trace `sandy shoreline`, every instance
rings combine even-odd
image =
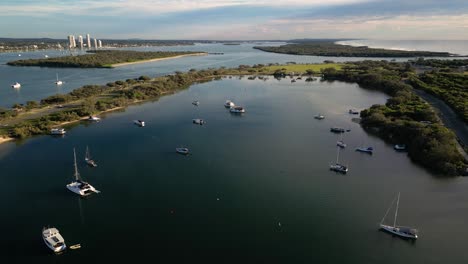
[[[190,56],[202,56],[207,55],[209,54],[205,52],[201,52],[199,53],[187,54],[170,57],[160,58],[152,59],[148,60],[144,60],[132,62],[120,63],[116,64],[112,64],[111,67],[117,67],[130,65],[135,64],[145,63],[159,61],[164,60],[173,59]]]
[[[13,139],[15,138],[7,137],[0,137],[0,144],[5,143],[11,141],[15,140]]]

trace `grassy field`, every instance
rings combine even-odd
[[[340,70],[344,64],[330,63],[322,64],[324,63],[320,64],[298,64],[282,65],[266,66],[267,71],[271,71],[274,72],[275,70],[282,69],[286,69],[287,72],[301,73],[305,73],[306,71],[310,69],[314,71],[315,72],[320,72],[321,69],[330,68],[335,68],[336,70]]]

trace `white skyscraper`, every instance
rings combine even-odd
[[[81,50],[82,48],[83,50],[83,43],[84,45],[83,41],[83,37],[80,35],[78,38],[78,42]]]
[[[87,48],[90,49],[91,47],[91,43],[90,34],[87,34]]]
[[[99,39],[98,44],[99,48],[102,48],[102,41],[100,40]]]
[[[68,37],[69,45],[68,44],[69,48],[73,48],[74,38],[74,36],[73,35],[69,35]]]
[[[96,50],[98,48],[97,44],[97,40],[98,39],[94,38],[94,46]]]
[[[76,48],[76,43],[75,36],[73,35],[71,35],[71,46],[72,48]]]

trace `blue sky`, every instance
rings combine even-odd
[[[281,39],[304,38],[362,38],[385,39],[468,39],[468,0],[275,0],[119,0],[53,0],[49,1],[25,0],[1,0],[0,5],[0,37],[40,37],[63,38],[70,34],[81,35],[88,33],[101,38],[189,39]]]

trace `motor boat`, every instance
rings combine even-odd
[[[356,151],[370,154],[373,154],[373,147],[359,147],[355,149]]]
[[[344,165],[338,163],[330,165],[330,170],[337,172],[346,174],[348,171],[348,167]]]
[[[350,109],[349,110],[349,114],[359,114],[360,112],[358,110]]]
[[[245,109],[243,107],[239,106],[233,106],[235,107],[231,107],[230,110],[231,113],[245,113]]]
[[[407,146],[404,144],[396,144],[395,146],[394,144],[394,149],[397,151],[405,151],[407,150]]]
[[[64,239],[60,234],[58,229],[53,227],[51,228],[46,228],[44,227],[42,231],[42,236],[43,240],[47,246],[49,248],[56,253],[62,252],[66,249],[66,245]]]
[[[176,148],[176,152],[180,154],[185,155],[189,154],[189,149],[184,147],[178,147],[180,148]]]
[[[193,101],[192,104],[196,106],[197,106],[201,103],[198,101]]]
[[[202,125],[206,122],[202,119],[193,119],[192,122],[195,124]]]
[[[15,82],[15,83],[11,85],[11,87],[16,89],[21,88],[21,84],[17,82]]]
[[[64,128],[53,128],[52,130],[51,128],[50,134],[53,135],[64,135],[66,132]]]
[[[316,119],[321,120],[325,119],[325,116],[321,115],[322,114],[318,114],[313,117]]]
[[[230,100],[226,100],[225,104],[223,105],[227,108],[231,108],[235,106],[234,102],[233,102]]]
[[[99,117],[93,116],[88,116],[90,117],[86,120],[91,121],[97,122],[101,120]]]
[[[344,130],[346,129],[337,127],[333,127],[329,129],[331,130],[329,131],[336,133],[343,133],[346,131]]]
[[[140,127],[144,127],[145,126],[145,122],[141,120],[134,120],[134,122],[133,120],[134,124],[138,125]]]

